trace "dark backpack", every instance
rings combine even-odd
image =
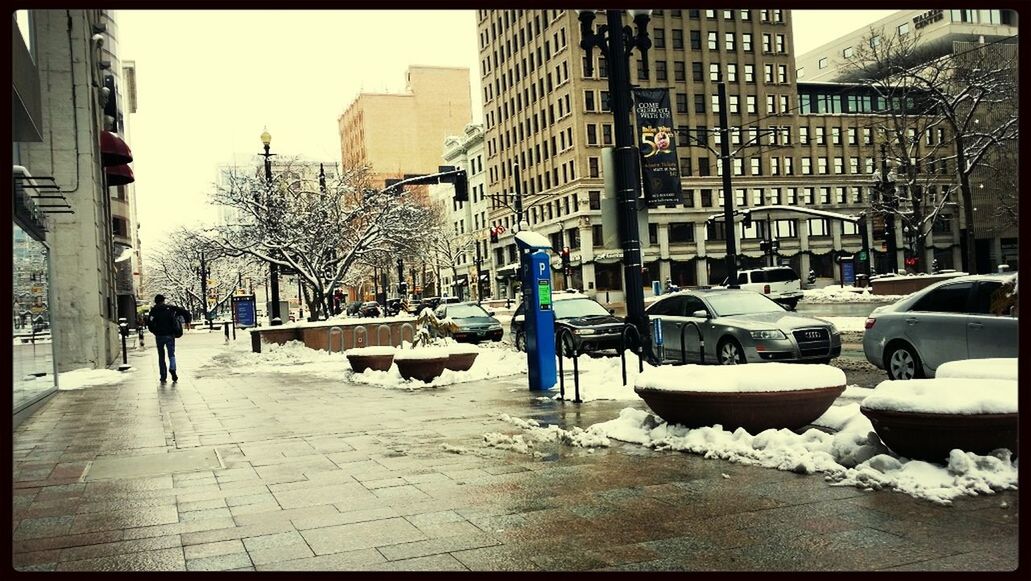
[[[181,315],[174,311],[172,315],[173,331],[173,336],[176,338],[180,338],[183,336],[185,320]]]

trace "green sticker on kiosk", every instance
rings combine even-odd
[[[543,307],[550,306],[552,302],[551,290],[550,285],[550,281],[544,280],[538,280],[538,301],[540,306]]]

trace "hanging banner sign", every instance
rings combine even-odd
[[[674,139],[673,121],[668,89],[633,89],[638,134],[638,146],[640,150],[644,192],[648,205],[675,204],[683,203],[678,159]]]

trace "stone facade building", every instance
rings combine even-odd
[[[722,184],[718,137],[717,79],[727,83],[735,208],[769,205],[795,206],[853,215],[868,210],[878,145],[867,131],[873,109],[863,103],[860,87],[804,85],[797,82],[790,10],[655,10],[649,24],[648,75],[637,50],[631,56],[630,79],[640,87],[669,87],[685,203],[649,209],[647,231],[641,231],[647,295],[654,280],[686,286],[720,284],[725,276],[725,232],[721,226],[707,219],[722,212]],[[571,248],[571,285],[611,303],[623,301],[621,251],[603,232],[601,214],[604,180],[602,149],[614,145],[605,57],[593,51],[593,76],[586,76],[576,12],[559,10],[482,10],[477,12],[485,133],[487,193],[511,196],[519,179],[530,228],[552,239],[557,267],[561,247]],[[854,224],[784,212],[768,225],[781,244],[776,261],[793,265],[803,276],[811,267],[819,277],[838,279],[834,257],[855,252],[863,246]],[[507,229],[491,252],[498,274],[513,277],[518,259],[512,234],[515,217],[510,209],[495,203],[490,214],[490,223]],[[735,226],[742,268],[761,266],[768,260],[758,248],[767,225]],[[933,237],[935,252],[958,260],[955,229],[946,225]],[[869,231],[882,237],[871,240],[875,264],[884,264],[883,229],[868,215]],[[803,107],[803,95],[826,105]],[[554,288],[565,286],[559,275]]]

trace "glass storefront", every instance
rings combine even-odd
[[[35,240],[16,224],[13,227],[13,300],[12,323],[13,347],[12,356],[13,378],[13,407],[15,413],[55,390],[53,351],[48,303],[49,280],[48,253],[45,243]]]

